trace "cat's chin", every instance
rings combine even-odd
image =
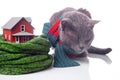
[[[85,52],[83,49],[82,51],[76,52],[79,54],[81,54]]]
[[[88,50],[84,49],[80,51],[76,51],[78,54],[87,53],[87,51]]]

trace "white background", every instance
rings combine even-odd
[[[12,17],[31,17],[32,19],[32,24],[35,28],[34,32],[36,35],[40,35],[42,30],[43,25],[44,23],[49,21],[49,19],[53,13],[62,9],[66,7],[72,7],[77,9],[83,7],[81,8],[85,8],[91,12],[93,20],[94,19],[101,20],[101,22],[97,24],[94,28],[95,36],[95,38],[92,44],[98,47],[103,47],[101,48],[110,47],[114,50],[113,51],[105,56],[99,55],[95,55],[89,54],[87,58],[77,59],[77,61],[82,65],[77,67],[61,68],[55,68],[53,67],[44,71],[30,74],[13,76],[14,75],[0,75],[0,80],[120,80],[120,53],[119,49],[120,41],[120,4],[119,0],[0,0],[0,27],[1,27]],[[0,34],[2,34],[2,29],[0,29]]]

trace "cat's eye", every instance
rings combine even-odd
[[[89,43],[90,39],[86,40],[85,39],[85,43]]]

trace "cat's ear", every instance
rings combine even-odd
[[[88,24],[87,26],[92,28],[93,30],[94,25],[100,22],[100,20],[90,20],[89,19]]]

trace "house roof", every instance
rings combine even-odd
[[[14,34],[12,35],[14,36],[30,36],[34,35],[34,34],[22,31]]]
[[[26,18],[23,17],[12,17],[2,28],[11,30],[19,21],[23,18],[28,22],[30,23],[32,21],[30,17],[24,17]]]

